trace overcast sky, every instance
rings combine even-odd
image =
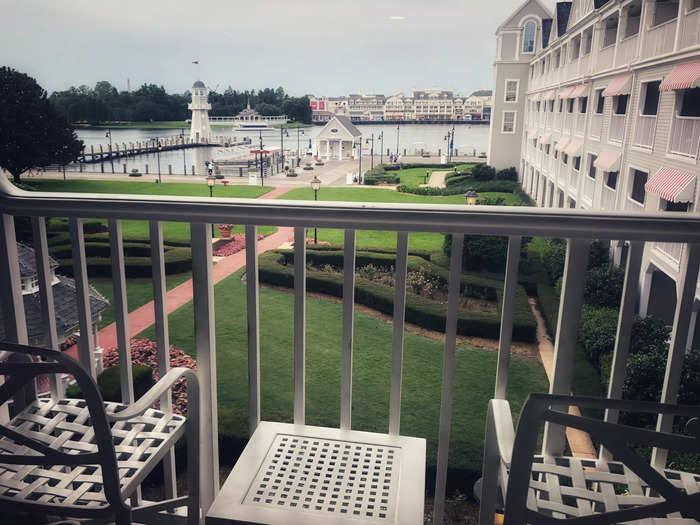
[[[106,79],[122,91],[130,78],[132,89],[146,82],[162,85],[169,91],[183,92],[199,77],[211,88],[225,89],[229,85],[238,90],[281,86],[293,95],[312,94],[382,93],[387,95],[400,91],[437,87],[467,94],[478,89],[491,88],[496,28],[523,0],[302,0],[212,0],[206,1],[162,0],[0,0],[0,65],[9,65],[34,77],[49,92],[83,84],[91,85]]]

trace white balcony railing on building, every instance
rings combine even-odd
[[[584,135],[587,114],[583,114],[579,113],[576,118],[576,133],[579,135]]]
[[[564,128],[563,128],[565,132],[571,132],[573,128],[574,114],[572,113],[568,113],[568,111],[565,115],[564,124]]]
[[[645,208],[644,204],[638,202],[628,197],[626,198],[624,207],[626,211],[634,213],[643,212]]]
[[[595,179],[584,175],[583,180],[583,192],[582,197],[586,199],[591,203],[593,203],[595,187]]]
[[[578,172],[572,168],[569,172],[569,185],[571,189],[571,191],[576,191],[576,190],[578,186],[578,178],[579,172]]]
[[[669,145],[669,151],[672,153],[687,156],[693,158],[697,158],[700,141],[700,117],[685,117],[676,115],[673,120]]]
[[[679,243],[661,242],[657,242],[653,245],[656,249],[677,263],[680,261],[683,247],[683,244]]]
[[[680,40],[680,49],[685,48],[700,44],[700,8],[697,8],[688,13],[683,17],[681,29],[682,32]]]
[[[603,118],[603,114],[594,113],[591,117],[591,120],[589,130],[589,134],[591,137],[600,138],[602,130]]]
[[[617,53],[615,59],[615,67],[623,66],[630,63],[635,59],[638,46],[639,34],[621,40],[617,45]]]
[[[187,222],[191,230],[193,287],[193,331],[200,393],[200,410],[201,434],[199,445],[202,486],[200,492],[204,514],[219,491],[218,425],[216,385],[226,380],[217,371],[211,223],[232,223],[245,225],[246,250],[247,354],[236,367],[248,371],[249,422],[252,432],[260,418],[260,318],[257,246],[257,225],[285,227],[294,229],[294,277],[293,342],[288,351],[294,363],[293,402],[295,424],[305,424],[306,229],[315,227],[344,229],[344,268],[355,268],[356,230],[397,231],[396,283],[406,282],[409,236],[411,232],[452,232],[459,247],[462,234],[509,236],[509,243],[503,294],[494,397],[506,399],[514,304],[522,236],[567,238],[567,250],[550,389],[553,394],[568,394],[571,390],[579,315],[581,310],[589,244],[592,239],[613,239],[631,242],[619,326],[629,327],[635,312],[634,297],[641,267],[643,246],[647,242],[691,242],[680,267],[680,279],[693,287],[681,285],[673,333],[688,333],[700,257],[700,217],[687,214],[642,215],[593,213],[582,210],[476,206],[295,201],[156,196],[26,192],[13,187],[2,175],[0,185],[0,286],[7,339],[26,344],[21,283],[16,253],[15,216],[32,218],[37,261],[45,268],[50,268],[44,217],[69,217],[73,263],[77,289],[88,289],[83,219],[108,219],[110,243],[118,247],[122,245],[121,220],[150,221],[154,273],[164,280],[162,222]],[[462,248],[452,249],[440,410],[433,524],[443,522],[452,412],[451,407]],[[396,286],[394,321],[390,389],[389,428],[398,434],[400,420],[403,349],[405,286]],[[354,293],[343,293],[341,347],[339,351],[341,392],[353,392],[352,369]],[[662,403],[674,403],[686,341],[673,338]],[[112,262],[116,304],[127,305],[123,255],[119,249]],[[162,346],[167,335],[166,309],[162,298],[156,300],[156,340]],[[626,362],[616,358],[611,368],[611,397],[619,397]],[[550,424],[543,438],[551,453],[554,443],[565,444],[564,429]],[[52,309],[49,278],[40,280],[41,305],[47,318]],[[78,293],[77,298],[82,325],[90,326],[89,293]],[[340,420],[345,428],[351,428],[352,396],[340,399]],[[129,329],[118,314],[117,338],[122,348],[129,341]],[[344,273],[343,289],[355,290],[355,272]],[[90,370],[91,338],[85,338],[82,354]],[[174,515],[168,515],[169,523],[183,523]],[[669,421],[662,417],[659,422],[665,429]]]
[[[633,145],[648,148],[652,148],[653,146],[656,124],[656,115],[638,115],[636,124],[635,135]]]
[[[584,76],[590,73],[590,71],[592,60],[592,53],[588,53],[588,54],[580,58],[579,64],[578,75],[580,76]]]
[[[601,193],[600,208],[604,210],[616,210],[616,203],[617,191],[605,185],[604,184]]]
[[[557,113],[555,117],[554,124],[555,129],[560,130],[562,129],[562,125],[564,117],[563,118],[563,113],[559,112],[560,113]]]
[[[644,48],[642,56],[649,58],[673,51],[677,20],[673,19],[648,29],[644,39]]]
[[[611,119],[609,133],[608,137],[610,141],[622,142],[624,135],[625,121],[626,115],[620,115],[612,114]]]
[[[610,68],[613,66],[613,62],[615,49],[615,45],[613,44],[601,49],[596,59],[595,64],[596,71],[602,71]]]

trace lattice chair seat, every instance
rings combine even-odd
[[[0,464],[0,497],[31,502],[37,501],[59,505],[84,506],[109,506],[104,491],[100,465],[83,465],[72,468],[63,466],[24,465]],[[147,409],[144,413],[125,421],[110,421],[110,428],[116,455],[120,489],[123,498],[131,496],[142,476],[143,471],[150,471],[184,433],[186,420],[183,416],[165,413],[154,409]],[[54,450],[69,454],[98,453],[98,448],[87,404],[83,399],[38,399],[11,420],[9,428]],[[5,436],[0,438],[0,454],[40,454],[36,451]],[[105,411],[108,416],[116,414],[128,407],[119,403],[105,402]]]
[[[133,522],[171,521],[177,516],[161,513],[186,506],[188,525],[199,524],[201,513],[199,495],[199,395],[196,374],[188,368],[172,368],[139,400],[129,405],[103,401],[95,382],[73,359],[56,351],[3,342],[0,346],[0,385],[0,407],[6,407],[13,398],[15,415],[8,421],[0,419],[0,511],[27,511],[51,516],[108,519],[122,525]],[[137,489],[142,481],[174,447],[178,439],[187,434],[188,495],[157,502],[141,502]],[[34,394],[27,403],[26,389],[33,390],[35,376],[66,373],[74,377],[85,399],[65,399],[52,392],[52,397],[36,399]],[[169,394],[169,389],[183,377],[187,382],[189,408],[187,417],[151,408]]]
[[[700,439],[696,417],[700,417],[700,408],[617,400],[534,394],[525,403],[515,432],[508,402],[504,400],[491,400],[487,419],[481,499],[480,525],[493,524],[495,507],[504,509],[504,524],[551,524],[566,520],[589,524],[637,523],[647,525],[674,524],[697,524],[700,519],[700,474],[664,469],[657,470],[637,454],[631,444],[700,453]],[[603,454],[598,460],[564,455],[535,455],[539,430],[544,421],[587,432],[610,452],[615,460],[608,460]],[[690,435],[671,434],[607,422],[550,409],[573,406],[622,411],[671,414],[690,418],[687,427]]]

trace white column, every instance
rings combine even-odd
[[[343,142],[341,138],[338,142],[339,142],[339,149],[338,156],[338,160],[343,160],[343,147],[342,149]]]
[[[655,267],[650,264],[647,269],[641,282],[641,287],[639,305],[639,315],[642,317],[646,317],[649,303],[650,299],[651,287]]]
[[[692,350],[693,346],[693,342],[696,329],[698,313],[698,303],[696,302],[690,319],[688,336],[686,346],[686,355]]]

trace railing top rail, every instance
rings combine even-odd
[[[511,235],[574,238],[590,238],[700,243],[700,216],[667,213],[593,212],[586,210],[521,207],[381,203],[328,202],[165,196],[29,192],[16,188],[4,177],[0,177],[0,210],[4,213],[22,216],[51,216],[211,223],[224,222],[243,224],[419,232],[445,232],[490,235]]]

